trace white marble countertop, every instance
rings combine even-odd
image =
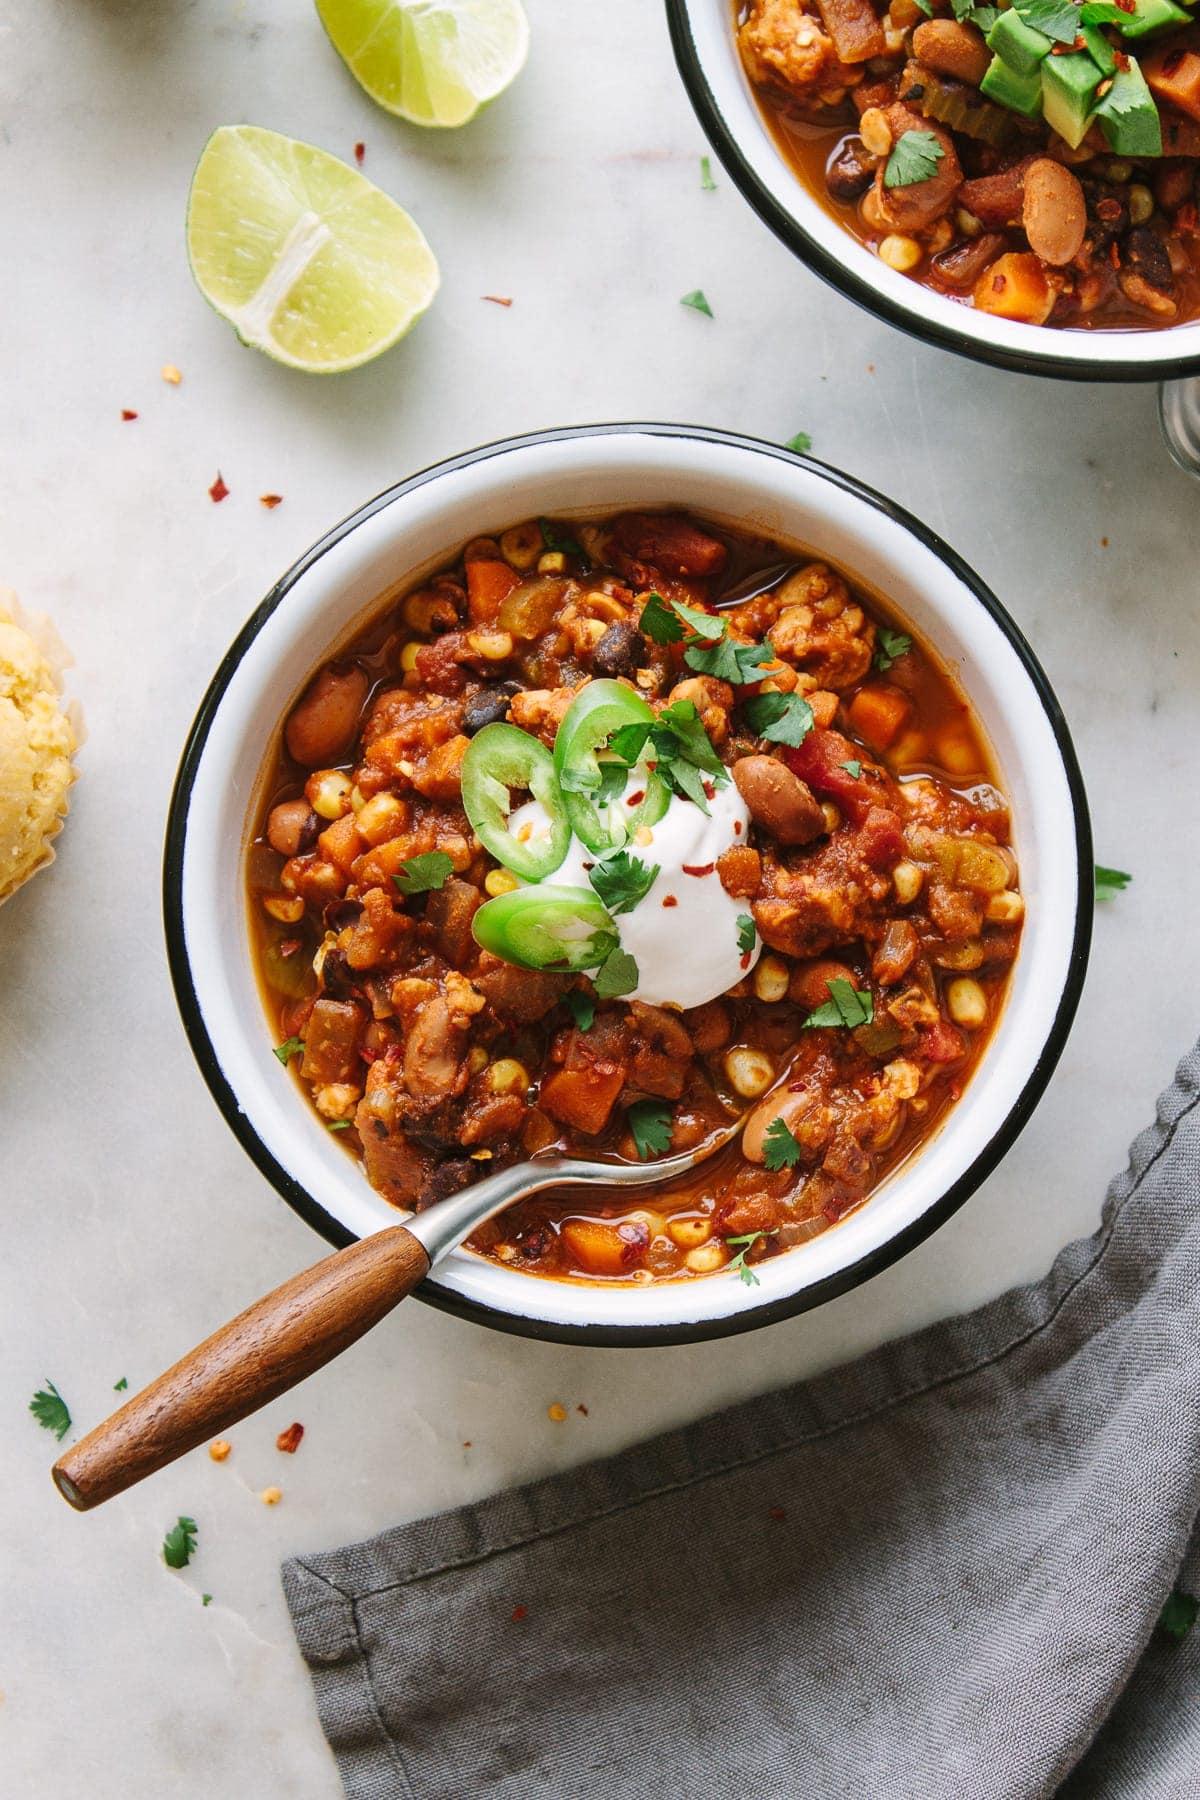
[[[1,583],[54,616],[71,646],[91,733],[59,862],[0,912],[4,1250],[0,1272],[5,1480],[0,1485],[0,1788],[15,1799],[60,1789],[134,1800],[247,1793],[330,1800],[340,1791],[281,1599],[276,1566],[288,1551],[321,1548],[590,1457],[823,1365],[1043,1271],[1061,1243],[1095,1226],[1104,1186],[1197,1027],[1200,950],[1184,879],[1197,869],[1194,717],[1200,670],[1195,488],[1166,461],[1150,389],[1058,385],[986,370],[913,343],[825,289],[762,228],[717,167],[718,192],[700,191],[701,135],[674,72],[662,13],[650,0],[530,0],[533,56],[515,89],[461,134],[424,136],[375,110],[338,65],[311,6],[288,0],[0,0],[0,213],[6,254],[0,384],[4,399]],[[323,1246],[266,1185],[228,1134],[191,1059],[167,980],[158,905],[164,811],[184,734],[219,655],[263,591],[310,541],[376,490],[441,456],[521,429],[626,416],[711,423],[781,440],[806,429],[817,454],[887,491],[945,534],[993,586],[1035,643],[1069,716],[1091,794],[1099,858],[1135,872],[1130,891],[1102,911],[1082,1010],[1049,1094],[1003,1166],[941,1232],[889,1272],[816,1313],[730,1342],[648,1351],[585,1351],[509,1338],[409,1305],[329,1370],[233,1433],[234,1455],[219,1467],[201,1451],[89,1518],[70,1514],[47,1482],[54,1443],[27,1416],[28,1396],[49,1375],[85,1429],[110,1409],[119,1377],[136,1387],[243,1304],[319,1254]],[[301,377],[243,349],[193,289],[183,248],[184,208],[192,167],[211,128],[247,119],[349,155],[362,140],[369,175],[411,208],[437,249],[445,280],[436,308],[403,345],[374,366],[327,382]],[[158,1555],[164,1529],[182,1511],[200,1521],[200,1552],[184,1574],[168,1574]],[[294,1417],[308,1428],[299,1455],[277,1455],[274,1434]],[[713,304],[713,321],[677,304],[698,285]],[[231,495],[216,507],[206,492],[219,468]],[[256,1496],[276,1481],[284,1499],[270,1510]]]

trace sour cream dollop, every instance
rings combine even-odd
[[[649,829],[650,841],[627,843],[627,852],[661,871],[636,907],[614,918],[622,949],[635,958],[640,982],[628,999],[691,1009],[717,997],[736,984],[757,960],[762,948],[757,935],[748,962],[738,944],[738,918],[749,913],[749,903],[727,895],[715,866],[727,849],[748,843],[749,813],[732,780],[714,790],[707,815],[693,802],[672,794],[666,813]],[[590,889],[589,870],[599,858],[572,835],[564,860],[554,872],[543,879],[546,884]],[[537,838],[549,835],[549,820],[541,803],[533,799],[512,813],[508,830]],[[625,793],[636,792],[642,778],[633,777]]]

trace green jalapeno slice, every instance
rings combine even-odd
[[[474,915],[472,930],[479,945],[508,962],[525,968],[571,972],[598,968],[619,945],[618,931],[609,913],[590,889],[548,885],[522,888],[486,901]]]
[[[509,723],[489,723],[472,738],[462,762],[462,798],[468,818],[481,843],[506,867],[525,880],[538,881],[560,867],[569,845],[571,828],[550,752],[534,737]],[[521,841],[509,829],[512,789],[528,789],[544,808],[550,829]]]
[[[631,765],[616,756],[604,757],[604,750],[614,733],[628,726],[650,727],[657,715],[635,691],[612,679],[591,680],[576,696],[558,729],[553,762],[571,827],[581,842],[598,854],[620,849],[641,824],[653,824],[665,813],[671,796],[665,784],[639,762]],[[633,808],[623,798],[631,775],[637,777],[643,796]]]

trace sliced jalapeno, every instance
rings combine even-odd
[[[558,729],[553,761],[571,827],[581,842],[598,854],[620,848],[641,824],[654,824],[666,810],[671,796],[664,783],[639,763],[632,770],[618,759],[602,760],[601,752],[614,733],[629,725],[651,726],[656,713],[637,693],[614,680],[602,679],[587,683],[572,703]],[[630,808],[622,799],[631,773],[645,792],[636,808]]]
[[[539,881],[561,865],[569,844],[571,828],[550,752],[535,738],[515,726],[497,721],[484,727],[471,740],[462,762],[462,793],[464,809],[480,841],[505,867],[526,880]],[[522,841],[508,829],[512,789],[528,789],[543,806],[549,821],[549,831]]]
[[[472,930],[479,945],[508,962],[523,967],[542,970],[580,971],[597,968],[620,945],[616,924],[594,893],[587,889],[548,885],[523,888],[486,901],[474,915]]]

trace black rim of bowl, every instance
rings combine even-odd
[[[1200,354],[1165,356],[1151,367],[1139,362],[1082,363],[1056,354],[1052,344],[1061,333],[1039,327],[1049,341],[1046,350],[1024,351],[978,341],[933,318],[915,314],[884,295],[825,248],[771,193],[753,171],[721,112],[705,75],[691,30],[690,16],[695,0],[665,0],[669,29],[677,66],[699,121],[727,173],[758,216],[803,263],[853,302],[910,335],[964,357],[1016,372],[1066,380],[1142,383],[1172,380],[1200,372]],[[1169,337],[1171,328],[1159,328],[1156,335]],[[1086,335],[1072,332],[1073,340]]]
[[[443,475],[527,447],[596,438],[635,435],[696,441],[742,449],[808,470],[897,523],[937,556],[961,581],[1006,636],[1030,680],[1054,734],[1072,800],[1077,844],[1078,890],[1072,949],[1065,985],[1050,1032],[1006,1122],[957,1181],[914,1222],[856,1263],[793,1295],[721,1318],[665,1325],[569,1325],[506,1313],[464,1298],[427,1280],[416,1297],[468,1320],[519,1335],[554,1341],[612,1347],[696,1342],[752,1330],[814,1308],[888,1267],[938,1229],[971,1195],[1015,1142],[1045,1089],[1062,1050],[1079,1001],[1087,965],[1093,917],[1092,843],[1085,790],[1065,718],[1032,649],[1002,605],[976,574],[938,535],[894,502],[827,464],[745,435],[705,427],[631,422],[560,428],[510,437],[438,463],[388,488],[328,532],[271,589],[234,640],[208,688],[188,736],[170,802],[163,867],[164,924],[170,972],[180,1013],[194,1056],[225,1121],[263,1175],[304,1220],[336,1247],[355,1241],[353,1233],[326,1211],[272,1155],[243,1111],[218,1061],[194,987],[183,926],[182,883],[187,824],[192,790],[214,718],[238,665],[263,626],[301,577],[348,534],[396,500]]]

